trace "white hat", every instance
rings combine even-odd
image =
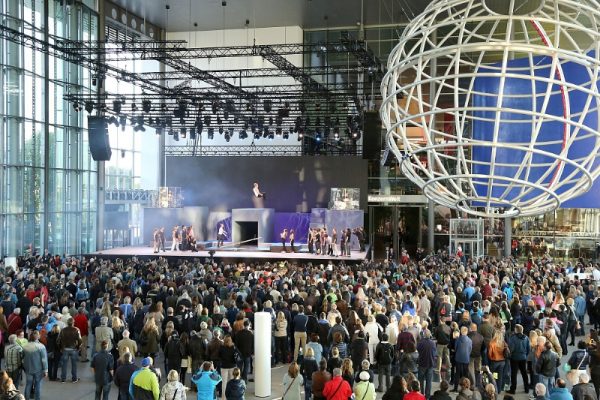
[[[361,371],[359,375],[359,379],[362,381],[369,381],[370,379],[370,375],[368,371]]]

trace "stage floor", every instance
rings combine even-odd
[[[256,250],[251,247],[239,247],[226,249],[216,250],[213,256],[216,261],[225,260],[277,260],[320,261],[325,261],[334,260],[357,263],[366,258],[367,252],[363,252],[353,251],[350,257],[339,257],[323,256],[306,252],[288,253],[279,252],[260,251]],[[129,257],[133,256],[144,257],[155,257],[192,258],[199,258],[203,259],[210,258],[209,250],[201,250],[196,252],[186,251],[168,251],[155,254],[152,247],[142,246],[137,247],[133,246],[110,249],[86,254],[89,256],[101,256],[113,258],[118,257]]]

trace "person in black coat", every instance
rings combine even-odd
[[[129,385],[131,377],[135,371],[139,369],[137,365],[132,361],[133,357],[131,353],[126,353],[121,357],[122,365],[117,368],[115,372],[114,378],[114,382],[117,387],[119,391],[118,396],[118,400],[130,400],[129,389]]]
[[[176,331],[174,331],[169,338],[164,350],[164,355],[167,362],[167,371],[174,370],[179,371],[181,366],[182,355],[180,341],[179,337]]]
[[[358,334],[357,338],[352,341],[350,348],[350,352],[353,365],[357,366],[360,365],[363,360],[367,358],[368,350],[368,345],[364,337],[364,332],[360,331]]]
[[[250,369],[251,358],[254,353],[254,334],[249,330],[250,322],[246,319],[244,322],[244,328],[235,334],[234,342],[238,349],[241,354],[243,363],[243,367],[241,375],[243,380],[247,382]]]
[[[443,379],[440,383],[440,389],[434,392],[430,399],[431,400],[452,400],[452,399],[448,392],[449,386],[448,382],[444,380]]]

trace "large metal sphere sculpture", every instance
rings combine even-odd
[[[586,192],[600,173],[599,163],[600,137],[598,131],[600,97],[598,87],[598,75],[600,71],[600,8],[596,0],[434,0],[422,14],[409,23],[389,57],[388,70],[382,83],[383,102],[380,114],[386,127],[389,147],[401,163],[403,173],[424,190],[425,195],[438,204],[480,216],[511,216],[540,214],[557,208],[565,201]]]

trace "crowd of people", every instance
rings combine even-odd
[[[77,258],[38,256],[19,259],[17,268],[0,266],[0,330],[3,346],[0,397],[19,399],[21,389],[25,399],[41,399],[43,379],[79,384],[78,360],[88,361],[93,370],[97,399],[106,399],[115,386],[120,399],[185,399],[188,388],[197,392],[197,399],[244,399],[247,383],[252,380],[255,312],[262,311],[272,314],[272,365],[285,364],[287,368],[282,384],[283,399],[375,399],[379,391],[385,400],[449,400],[448,390],[453,387],[459,400],[496,400],[502,391],[507,400],[519,389],[540,400],[596,400],[600,386],[600,301],[595,282],[579,280],[576,275],[591,276],[597,266],[584,260],[562,264],[546,256],[520,263],[511,258],[468,260],[440,253],[415,261],[408,259],[403,263],[366,261],[352,265],[342,261],[319,265],[283,262],[226,264],[199,260]],[[567,358],[569,344],[578,348]],[[592,327],[586,335],[586,314]],[[439,389],[433,393],[433,381],[439,381]]]

